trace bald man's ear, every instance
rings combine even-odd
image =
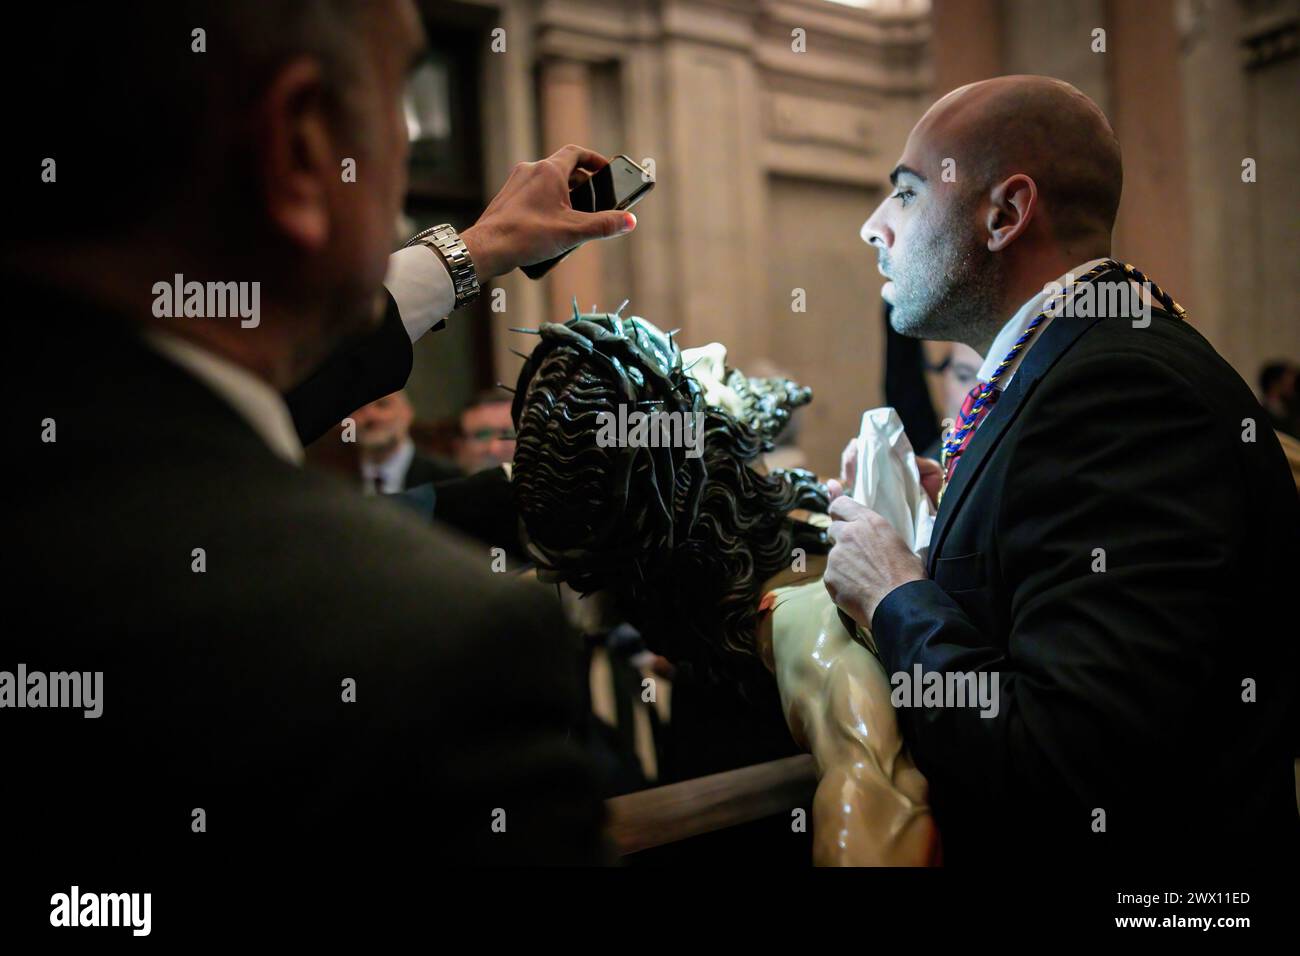
[[[987,212],[986,225],[989,236],[987,247],[992,252],[1002,251],[1023,233],[1036,213],[1037,197],[1037,188],[1032,178],[1023,174],[1016,174],[994,186],[990,196],[990,205]]]
[[[331,178],[338,179],[338,165],[333,159],[333,135],[326,109],[321,66],[313,60],[302,58],[284,65],[264,90],[256,110],[253,145],[265,211],[272,228],[290,242],[305,250],[318,250],[327,243],[330,227]]]

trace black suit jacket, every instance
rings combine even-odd
[[[992,719],[971,708],[899,708],[904,735],[929,782],[948,861],[976,865],[1046,856],[1055,860],[1282,855],[1295,845],[1298,827],[1292,773],[1297,675],[1293,616],[1287,612],[1299,577],[1300,507],[1278,443],[1251,391],[1191,325],[1156,311],[1149,328],[1135,328],[1127,318],[1056,319],[1045,329],[964,453],[936,518],[926,580],[898,587],[880,603],[871,624],[888,672],[987,672],[999,675],[999,711]],[[1255,681],[1255,702],[1243,702],[1243,681]],[[1244,420],[1255,421],[1254,442],[1243,441]]]
[[[289,889],[324,873],[334,886],[419,877],[444,863],[602,862],[601,806],[587,763],[566,738],[576,722],[573,656],[553,594],[491,574],[484,550],[424,526],[396,505],[362,499],[344,483],[285,464],[217,395],[141,344],[123,323],[93,307],[32,290],[22,293],[9,380],[24,429],[13,549],[17,566],[6,580],[6,605],[19,626],[6,639],[0,669],[103,671],[104,716],[89,720],[68,711],[8,710],[1,713],[7,774],[3,791],[8,850],[25,862],[26,915],[47,919],[50,894],[74,881],[103,890],[141,885],[174,897],[239,868],[233,889],[273,877]],[[57,424],[55,444],[36,438],[46,419]],[[205,811],[207,833],[191,832],[195,808]],[[341,699],[348,680],[355,681],[355,703]]]
[[[316,440],[355,409],[404,386],[412,368],[412,346],[394,301],[386,292],[387,308],[380,327],[345,344],[314,374],[285,396],[303,444]],[[516,561],[524,558],[510,484],[500,469],[489,469],[473,475],[443,480],[427,472],[417,476],[415,461],[406,481],[408,490],[435,481],[434,518],[447,526],[490,545],[503,547]],[[445,320],[435,325],[433,332],[445,326]]]
[[[403,479],[403,491],[436,482],[456,480],[464,476],[462,472],[456,465],[423,456],[418,453],[413,456]]]

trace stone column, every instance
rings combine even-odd
[[[566,144],[592,145],[593,140],[592,102],[588,64],[579,61],[556,58],[542,61],[540,76],[543,152],[548,155]],[[573,252],[546,277],[548,312],[545,321],[562,321],[571,315],[571,298],[576,295],[580,308],[587,311],[593,303],[602,303],[600,243],[591,242]]]
[[[1196,319],[1195,294],[1192,288],[1187,142],[1183,108],[1178,32],[1175,25],[1174,0],[1153,0],[1140,4],[1107,0],[1106,13],[1109,114],[1123,152],[1124,189],[1112,247],[1116,257],[1133,263],[1174,296]]]
[[[1000,28],[1002,19],[998,0],[933,0],[931,12],[931,39],[936,98],[961,85],[999,75],[1003,72]]]
[[[483,79],[483,129],[486,185],[490,194],[504,184],[516,162],[540,158],[539,124],[535,42],[535,12],[531,0],[490,0],[498,11],[497,25],[506,31],[507,49],[485,55]],[[516,270],[493,281],[493,293],[499,288],[505,294],[503,299],[492,298],[486,317],[491,324],[493,365],[496,380],[514,386],[521,362],[511,349],[529,350],[534,337],[509,333],[509,327],[534,326],[550,312],[545,283],[534,282]],[[492,197],[486,194],[484,204]]]

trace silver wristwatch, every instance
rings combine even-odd
[[[472,260],[467,247],[454,228],[448,224],[439,224],[419,232],[408,241],[405,246],[423,245],[432,250],[442,260],[452,279],[455,295],[454,309],[458,309],[478,298],[481,290]]]

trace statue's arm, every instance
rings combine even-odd
[[[927,783],[903,748],[898,724],[890,701],[890,685],[881,664],[869,651],[848,638],[820,581],[787,591],[773,609],[771,621],[771,657],[788,723],[796,740],[813,754],[821,779],[813,802],[814,862],[818,865],[926,865],[937,861],[938,837],[927,803]]]
[[[822,773],[814,800],[814,864],[821,866],[924,866],[937,862],[938,836],[927,802],[927,784],[903,747],[897,724],[888,702],[888,687],[883,671],[873,655],[849,641],[828,670],[821,701],[809,698],[809,710],[822,712],[809,722],[816,725],[814,756]],[[875,694],[883,694],[884,710],[876,705]]]

